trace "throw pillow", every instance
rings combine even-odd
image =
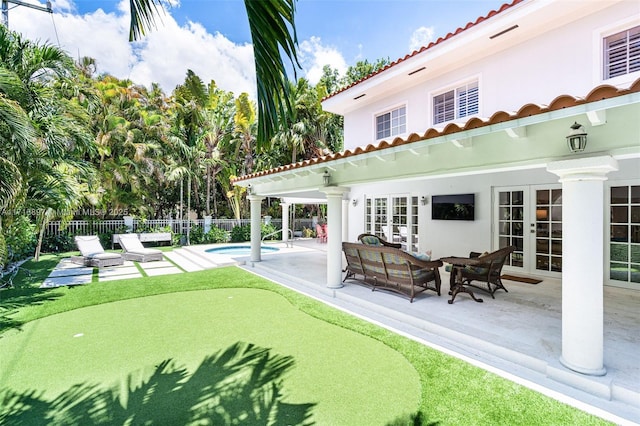
[[[430,261],[431,259],[430,253],[408,252],[410,254],[414,257],[420,260],[426,261]]]

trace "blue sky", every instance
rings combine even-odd
[[[53,16],[20,6],[9,11],[9,27],[27,37],[59,45],[73,56],[89,56],[97,59],[99,72],[105,72],[146,85],[157,81],[168,93],[183,80],[187,69],[192,69],[206,81],[214,79],[219,86],[235,93],[246,91],[255,96],[254,72],[250,36],[243,2],[239,0],[167,0],[174,5],[163,18],[158,30],[153,32],[141,43],[127,44],[128,0],[53,0]],[[393,61],[430,42],[501,6],[505,1],[495,0],[299,0],[297,4],[296,25],[303,69],[300,75],[308,77],[312,82],[316,82],[323,65],[329,64],[341,72],[359,60],[388,58]],[[26,0],[33,3],[44,4],[44,0]]]

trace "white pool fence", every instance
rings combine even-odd
[[[187,227],[189,221],[185,220],[166,219],[152,220],[121,219],[119,220],[102,220],[98,221],[78,220],[72,220],[63,227],[60,221],[52,221],[48,223],[45,236],[59,235],[66,233],[73,235],[90,235],[112,233],[121,233],[126,231],[133,232],[139,232],[148,230],[168,227],[176,234],[186,234]],[[203,227],[206,233],[210,226],[215,226],[229,232],[237,225],[250,225],[250,219],[241,219],[240,221],[233,219],[199,219],[190,221],[191,228],[198,226]],[[295,219],[292,229],[294,231],[301,230],[305,228],[313,229],[313,219]],[[270,223],[278,230],[282,228],[282,219],[269,219]]]

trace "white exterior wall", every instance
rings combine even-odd
[[[492,215],[493,211],[493,190],[497,187],[536,185],[558,185],[558,177],[546,171],[546,167],[536,169],[466,176],[406,181],[391,181],[372,184],[353,186],[349,194],[350,199],[358,198],[356,207],[349,205],[348,241],[357,241],[357,236],[364,231],[365,211],[365,197],[386,196],[384,195],[428,197],[429,201],[426,205],[419,204],[419,251],[432,250],[434,258],[456,255],[461,256],[467,255],[469,251],[493,251]],[[431,195],[457,194],[462,193],[475,193],[475,221],[453,221],[431,220]],[[631,179],[637,182],[640,159],[619,160],[620,169],[608,175],[607,186],[615,186],[616,182],[627,185]],[[608,200],[603,201],[608,205]]]
[[[433,127],[431,101],[433,95],[476,77],[479,81],[480,95],[480,117],[487,118],[499,111],[514,112],[529,103],[547,105],[560,95],[583,97],[600,84],[611,84],[626,88],[640,76],[638,72],[608,81],[602,80],[602,37],[636,25],[640,25],[640,13],[637,3],[626,1],[562,27],[540,35],[534,39],[526,41],[512,48],[456,69],[448,69],[446,74],[435,76],[427,76],[428,80],[415,86],[392,93],[383,99],[375,100],[359,109],[345,115],[344,125],[345,149],[379,143],[375,138],[375,115],[404,104],[407,106],[407,133],[398,136],[405,137],[412,133],[423,134],[428,129]]]

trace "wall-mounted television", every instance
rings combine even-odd
[[[475,194],[456,194],[452,195],[438,195],[432,196],[432,220],[454,220],[473,221],[475,217],[474,211],[475,209]]]

